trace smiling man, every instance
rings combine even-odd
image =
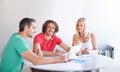
[[[34,41],[33,52],[37,54],[41,54],[47,56],[58,56],[63,54],[63,51],[60,50],[60,51],[53,52],[55,48],[56,45],[58,45],[62,48],[67,52],[70,50],[70,47],[61,40],[61,38],[60,38],[54,34],[59,31],[59,29],[58,25],[55,21],[51,20],[48,20],[43,24],[42,29],[42,33],[37,34],[34,39]],[[40,50],[43,52],[38,51]]]

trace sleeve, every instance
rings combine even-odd
[[[62,42],[61,38],[60,38],[56,36],[57,43],[59,46]]]
[[[17,42],[15,45],[17,45],[15,47],[16,51],[20,54],[26,51],[30,50],[30,49],[26,41],[21,39],[17,39],[16,43]]]

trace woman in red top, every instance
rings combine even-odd
[[[59,31],[59,28],[56,22],[52,20],[48,20],[43,24],[42,29],[42,33],[37,34],[34,39],[33,50],[33,52],[37,54],[41,54],[47,56],[57,56],[62,54],[64,52],[62,51],[58,51],[54,52],[55,46],[58,45],[66,51],[68,52],[70,48],[70,47],[63,42],[59,37],[54,34]]]

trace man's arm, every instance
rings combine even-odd
[[[33,52],[37,55],[43,55],[42,50],[41,52],[40,44],[39,43],[35,43],[33,46]]]
[[[33,46],[33,52],[37,55],[52,56],[57,56],[61,55],[62,52],[60,51],[54,52],[41,50],[40,45],[39,43],[35,43]]]
[[[48,64],[55,63],[63,62],[68,61],[67,56],[68,55],[63,55],[59,57],[45,57],[41,55],[37,55],[31,51],[29,50],[27,51],[26,51],[21,54],[22,56],[22,57],[36,65]]]
[[[63,51],[57,51],[53,52],[49,51],[43,51],[42,49],[42,51],[45,57],[46,56],[59,56],[63,54]]]
[[[62,48],[67,52],[69,52],[70,48],[68,45],[62,42],[60,45],[61,49]]]

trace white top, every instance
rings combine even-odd
[[[90,49],[88,50],[93,50],[93,48],[91,38],[91,33],[89,33],[89,37],[87,42],[84,43],[79,40],[77,43],[77,45],[82,44],[82,45],[81,49],[88,48]]]
[[[31,63],[27,61],[27,63],[25,60],[25,64],[29,66],[30,67],[35,68],[40,70],[55,71],[84,71],[96,69],[100,69],[108,66],[113,64],[113,59],[109,57],[101,55],[83,55],[81,58],[81,55],[79,60],[75,60],[64,63],[49,64],[43,65],[34,65]]]

